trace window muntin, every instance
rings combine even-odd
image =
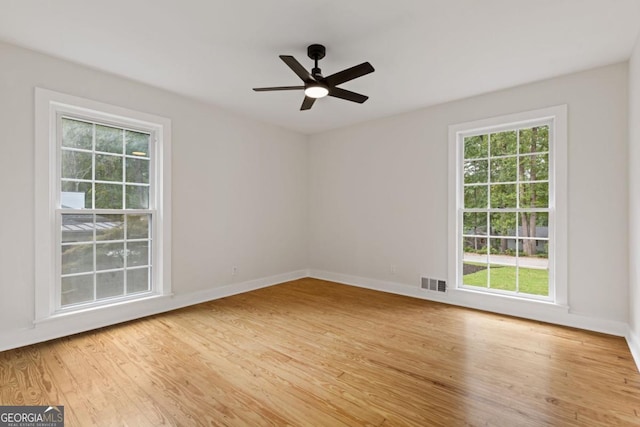
[[[459,287],[496,293],[503,293],[536,299],[553,300],[553,284],[549,257],[553,244],[549,231],[553,223],[552,174],[550,159],[553,133],[551,119],[518,125],[498,127],[476,131],[470,130],[459,134],[461,160],[459,231],[461,253],[459,257]]]
[[[58,244],[60,249],[59,266],[59,281],[56,294],[56,308],[67,309],[80,305],[95,304],[146,293],[152,291],[153,244],[152,227],[155,214],[153,192],[153,132],[110,124],[106,124],[84,118],[60,114],[58,118],[59,138],[59,187],[56,217],[59,225]]]

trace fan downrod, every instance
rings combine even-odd
[[[311,72],[312,76],[317,79],[318,78],[322,78],[321,70],[318,66],[318,61],[325,57],[326,51],[325,46],[318,44],[313,44],[308,46],[307,53],[309,58],[314,60],[314,67]]]

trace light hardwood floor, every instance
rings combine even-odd
[[[146,426],[168,425],[297,426],[429,426],[433,425],[572,426],[640,425],[640,377],[624,339],[471,310],[310,279],[304,279],[82,334],[0,353],[0,404],[64,404],[67,426],[113,425]]]

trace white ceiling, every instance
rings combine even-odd
[[[640,30],[640,0],[393,0],[203,0],[0,0],[0,40],[29,48],[192,97],[253,118],[309,134],[589,68],[627,60]],[[310,111],[298,111],[304,94],[298,91],[255,93],[251,87],[300,85],[298,77],[277,57],[281,54],[292,54],[306,67],[313,65],[306,55],[307,44],[320,43],[327,47],[327,56],[319,63],[325,76],[368,60],[377,71],[341,86],[371,96],[363,105],[332,98],[320,99]]]

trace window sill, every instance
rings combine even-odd
[[[459,287],[454,290],[457,292],[467,292],[471,293],[475,295],[484,295],[493,297],[504,298],[511,300],[516,300],[526,302],[530,302],[539,303],[557,306],[561,306],[553,301],[554,300],[541,298],[520,296],[506,292],[490,292],[478,289],[474,289],[473,287]]]
[[[126,314],[132,308],[155,303],[156,301],[160,301],[171,298],[174,294],[150,294],[144,297],[120,300],[105,304],[89,306],[73,310],[66,310],[53,313],[47,317],[37,319],[33,321],[34,326],[49,323],[84,317],[100,318],[107,316],[111,317],[115,314],[121,313]]]
[[[462,288],[447,290],[447,297],[442,301],[461,306],[513,316],[526,318],[548,322],[563,323],[558,320],[564,317],[569,313],[570,307],[567,305],[550,301],[524,298],[511,295],[496,294]]]

